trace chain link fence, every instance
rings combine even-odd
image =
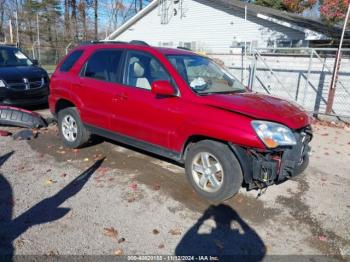
[[[49,72],[49,74],[53,73],[57,65],[72,48],[76,45],[71,43],[71,44],[63,46],[58,48],[54,48],[49,46],[41,46],[35,45],[31,46],[27,45],[21,45],[20,47],[22,51],[28,55],[31,59],[35,59],[38,60],[39,64]]]

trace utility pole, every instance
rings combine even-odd
[[[10,18],[9,23],[9,27],[10,41],[11,45],[13,42],[13,37],[12,22]]]
[[[15,14],[16,24],[16,46],[19,47],[19,42],[20,44],[19,37],[19,33],[18,18],[18,13],[16,10]]]
[[[40,57],[41,59],[40,54],[40,35],[39,20],[39,16],[38,12],[36,16],[37,20],[36,18],[37,22],[37,36],[38,52],[38,59],[40,63]]]
[[[336,82],[337,84],[339,70],[341,57],[341,52],[345,33],[350,13],[350,2],[349,4],[343,27],[342,33],[338,49],[336,55],[335,63],[329,91],[327,105],[326,110],[326,114],[331,114],[333,107],[334,100],[336,88]]]

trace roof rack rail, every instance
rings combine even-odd
[[[127,42],[120,41],[116,41],[106,40],[107,41],[101,40],[93,40],[89,41],[83,41],[78,44],[82,45],[97,44],[127,44]]]
[[[189,48],[178,46],[177,49],[187,50],[188,51],[193,51]]]
[[[133,40],[128,43],[132,44],[137,45],[149,46],[149,44],[144,41],[140,40]]]
[[[112,43],[119,44],[126,44],[128,43],[124,41],[120,41],[106,40],[96,40],[98,41],[94,41],[94,43],[99,43],[114,44]]]

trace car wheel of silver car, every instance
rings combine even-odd
[[[90,135],[88,131],[83,124],[80,119],[77,109],[73,107],[69,107],[62,110],[58,112],[58,118],[59,132],[65,146],[72,148],[76,148],[80,147],[86,143],[89,139]]]
[[[242,171],[239,163],[234,154],[226,144],[215,141],[208,140],[204,140],[190,146],[186,155],[185,164],[187,177],[197,193],[198,193],[203,197],[211,201],[222,201],[231,197],[237,193],[242,185],[243,179]]]

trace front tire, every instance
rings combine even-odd
[[[197,193],[209,201],[218,202],[223,201],[235,195],[239,190],[243,181],[243,174],[239,162],[234,154],[226,144],[209,140],[204,140],[190,146],[185,161],[185,167],[187,178]]]
[[[62,110],[58,112],[58,124],[60,136],[65,146],[69,148],[78,148],[84,145],[90,138],[90,134],[86,128],[83,124],[79,116],[78,110],[74,107],[70,107]]]

